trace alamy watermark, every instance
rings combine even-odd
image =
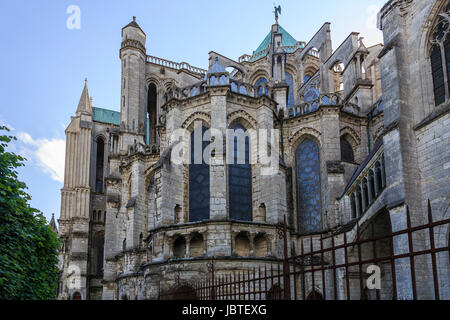
[[[79,6],[75,5],[69,5],[66,10],[66,14],[70,14],[66,21],[66,25],[69,30],[77,30],[81,29],[81,10]]]
[[[370,275],[366,281],[366,285],[369,290],[375,289],[380,290],[381,288],[381,270],[379,266],[375,265],[371,265],[367,267],[366,272],[366,273],[370,274]]]

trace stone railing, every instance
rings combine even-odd
[[[263,51],[260,51],[252,55],[245,54],[239,57],[238,61],[239,63],[248,62],[255,62],[260,59],[266,57],[269,52],[270,47]],[[303,49],[306,45],[305,42],[298,42],[293,46],[284,46],[283,48],[286,53],[293,53],[299,49]],[[319,58],[319,53],[316,49],[311,49],[308,53],[308,55],[318,58]]]
[[[206,92],[208,87],[221,86],[230,86],[232,92],[234,92],[250,96],[251,97],[257,97],[264,94],[270,97],[271,96],[272,88],[267,84],[263,83],[257,87],[248,83],[239,80],[233,79],[230,77],[229,73],[211,73],[213,74],[208,74],[206,79],[189,86],[178,89],[179,88],[175,88],[171,95],[167,100],[173,97],[179,99],[185,99],[196,96],[202,94]]]
[[[306,43],[302,41],[300,41],[295,44],[296,45],[290,46],[284,46],[283,48],[286,53],[292,53],[299,49],[303,49],[306,45]]]
[[[207,71],[207,70],[192,66],[188,63],[184,62],[179,63],[168,60],[161,58],[148,55],[147,56],[147,62],[150,63],[170,68],[177,70],[186,70],[191,72],[194,73],[202,75],[206,75]]]
[[[295,117],[319,110],[318,109],[320,105],[338,105],[342,103],[342,99],[340,94],[336,93],[329,93],[327,94],[320,94],[318,98],[311,101],[305,102],[299,105],[293,107],[288,110],[288,117],[290,118]]]

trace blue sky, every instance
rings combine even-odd
[[[273,0],[222,1],[208,0],[175,1],[165,0],[131,0],[127,1],[109,0],[71,1],[59,0],[1,0],[0,5],[0,21],[2,50],[0,50],[0,63],[4,74],[0,79],[0,91],[3,101],[0,111],[0,124],[7,124],[19,139],[10,149],[27,157],[26,167],[20,170],[20,179],[27,183],[32,200],[31,205],[42,211],[49,220],[52,212],[59,218],[61,188],[64,165],[65,129],[76,109],[86,76],[94,106],[119,110],[120,94],[120,71],[119,49],[121,41],[121,28],[130,22],[133,15],[147,35],[146,53],[178,62],[185,61],[194,66],[207,68],[209,51],[215,51],[235,60],[244,53],[251,54],[268,33],[274,21],[273,10]],[[322,0],[318,1],[290,0],[279,1],[283,11],[278,21],[297,41],[308,41],[325,22],[331,22],[333,48],[337,48],[342,41],[353,31],[361,32],[367,46],[381,42],[382,36],[375,26],[376,13],[387,0]],[[66,21],[70,15],[65,12],[70,5],[77,5],[81,11],[81,28],[77,30],[67,29]]]

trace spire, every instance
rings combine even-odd
[[[51,229],[56,233],[58,233],[58,231],[55,220],[54,215],[54,213],[52,213],[52,217],[49,226],[50,224]]]
[[[77,109],[77,114],[80,113],[89,113],[89,115],[92,111],[92,106],[88,90],[87,83],[87,79],[86,77],[84,88],[82,93],[80,99]]]

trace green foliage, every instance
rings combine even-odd
[[[3,134],[8,128],[0,126],[0,185],[0,300],[8,299],[21,300],[54,299],[57,287],[58,277],[58,257],[59,240],[57,236],[46,223],[46,219],[37,209],[31,208],[27,202],[32,198],[26,193],[27,185],[18,180],[17,168],[24,166],[25,158],[5,150],[9,143],[17,138]]]

